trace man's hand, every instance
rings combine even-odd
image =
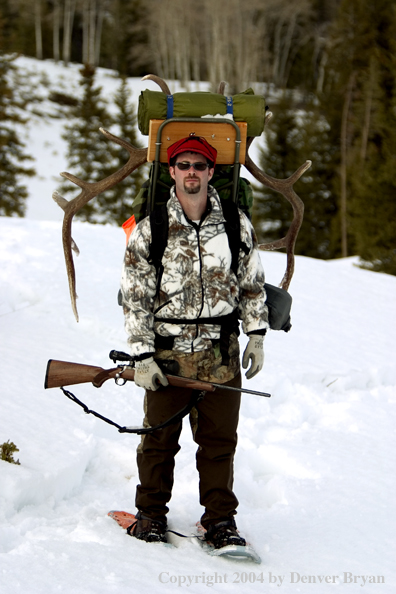
[[[152,356],[141,361],[137,361],[135,364],[135,373],[134,380],[136,385],[145,389],[154,391],[158,389],[160,384],[164,386],[168,386],[168,380],[158,365],[154,360]]]
[[[243,356],[242,365],[244,369],[247,369],[250,359],[251,363],[250,367],[246,373],[246,378],[250,379],[256,375],[262,368],[264,363],[264,354],[263,347],[264,335],[251,335],[247,346],[244,352]]]

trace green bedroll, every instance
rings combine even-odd
[[[199,118],[210,116],[231,114],[236,122],[247,122],[247,136],[253,137],[262,135],[264,128],[266,109],[265,98],[259,95],[255,95],[253,89],[250,88],[243,92],[229,97],[217,93],[205,92],[182,92],[171,95],[162,92],[147,90],[142,91],[139,98],[138,115],[138,126],[141,133],[145,135],[149,134],[150,119],[166,119],[182,117]]]

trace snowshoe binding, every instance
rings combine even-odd
[[[234,520],[229,520],[227,521],[223,521],[209,526],[204,537],[206,542],[216,549],[219,549],[225,546],[233,545],[240,546],[246,546],[246,540],[240,536],[237,530],[236,525]]]
[[[112,511],[107,514],[114,519],[122,528],[126,529],[127,534],[141,540],[152,543],[155,542],[167,543],[167,538],[166,534],[167,530],[167,526],[165,522],[155,521],[145,516],[139,512],[135,515],[126,512],[118,511]]]
[[[234,519],[223,521],[209,526],[207,530],[198,522],[197,527],[199,537],[198,540],[206,552],[212,556],[222,556],[231,557],[235,560],[253,561],[256,563],[261,563],[261,559],[251,545],[247,543],[245,539],[241,537],[238,531]]]

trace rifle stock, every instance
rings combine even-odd
[[[106,370],[100,367],[56,360],[49,360],[47,366],[44,388],[51,388],[69,386],[84,383],[91,383],[96,387],[101,387],[105,381],[119,377],[121,379],[129,381],[134,381],[135,369],[118,367]],[[192,379],[179,377],[170,375],[166,375],[170,385],[177,387],[189,388],[196,390],[214,391],[215,387],[212,383]]]
[[[69,386],[84,383],[93,383],[96,387],[100,387],[107,379],[114,378],[122,370],[118,368],[106,370],[97,366],[54,360],[48,360],[44,388],[51,388]],[[125,370],[124,379],[134,380],[134,370]]]

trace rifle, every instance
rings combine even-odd
[[[134,381],[135,371],[132,365],[132,358],[124,352],[110,351],[110,358],[114,361],[128,361],[127,365],[119,365],[115,368],[105,369],[97,366],[61,361],[52,359],[48,361],[44,385],[45,389],[59,387],[66,396],[82,407],[87,414],[92,414],[104,421],[117,427],[120,433],[134,433],[139,434],[150,433],[179,421],[190,412],[193,407],[203,398],[206,392],[213,392],[218,388],[270,398],[270,394],[251,390],[244,388],[240,388],[199,380],[174,375],[166,374],[167,380],[171,386],[193,390],[189,404],[166,421],[154,427],[123,427],[90,409],[73,394],[63,387],[84,383],[91,383],[99,389],[108,379],[114,379],[117,385],[123,385],[128,381]],[[175,361],[165,361],[157,360],[164,370],[171,369]]]

